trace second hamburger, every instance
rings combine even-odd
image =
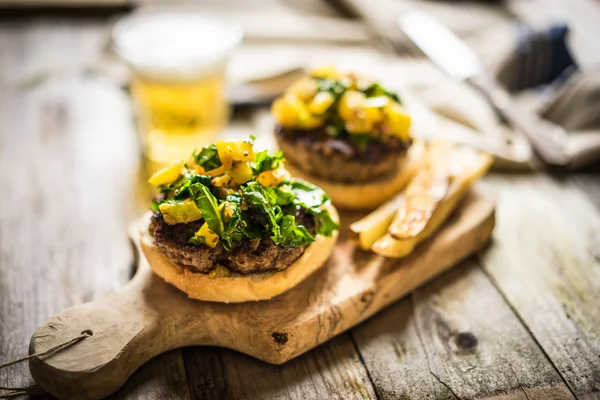
[[[376,207],[401,190],[416,170],[424,149],[421,143],[413,142],[410,132],[411,120],[398,96],[370,79],[350,73],[342,73],[334,67],[322,67],[314,70],[290,87],[283,96],[275,100],[272,106],[272,113],[276,121],[275,133],[278,144],[288,161],[287,169],[293,174],[306,179],[323,188],[331,197],[336,206],[349,209],[367,209]]]

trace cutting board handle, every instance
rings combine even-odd
[[[106,397],[121,387],[132,373],[148,360],[164,351],[187,344],[175,336],[180,319],[180,312],[168,313],[169,308],[177,310],[179,296],[189,303],[184,297],[165,292],[165,284],[155,285],[156,277],[147,270],[138,271],[136,276],[124,289],[105,298],[73,307],[57,315],[35,331],[30,342],[30,354],[40,353],[80,336],[85,332],[89,332],[89,336],[48,356],[31,358],[30,365],[32,376],[43,389],[61,399],[98,399]],[[197,333],[196,338],[201,337],[201,324],[194,324]]]

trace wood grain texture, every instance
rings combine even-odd
[[[371,373],[377,392],[383,399],[410,398],[447,398],[473,399],[498,397],[516,399],[572,399],[573,396],[557,372],[484,274],[473,261],[469,260],[420,289],[398,304],[385,311],[380,318],[373,319],[353,330],[362,357]]]
[[[539,343],[575,394],[580,397],[600,396],[600,307],[600,254],[597,249],[600,236],[600,215],[594,205],[573,185],[563,184],[544,176],[515,178],[509,182],[498,177],[488,180],[486,187],[499,201],[498,224],[494,244],[480,257],[483,267]]]
[[[75,74],[99,52],[104,36],[104,22],[26,21],[0,25],[0,189],[3,204],[0,208],[0,363],[26,354],[28,341],[36,326],[67,307],[100,297],[121,287],[129,280],[132,254],[126,230],[128,223],[140,212],[136,198],[147,197],[136,191],[137,160],[138,146],[132,127],[128,100],[120,90],[103,79]],[[185,380],[181,354],[177,352],[168,354],[149,364],[132,379],[132,385],[119,398],[138,398],[163,393],[177,393],[176,381]],[[32,383],[25,364],[0,371],[0,385],[23,386]],[[158,378],[165,372],[170,373],[167,379]],[[178,371],[169,364],[182,366]]]
[[[270,365],[236,352],[211,348],[196,348],[187,350],[184,356],[190,389],[194,398],[203,399],[268,399],[279,398],[303,400],[338,399],[376,399],[366,368],[362,363],[348,334],[342,334],[319,347],[319,351],[310,352],[290,361],[282,366]]]
[[[32,335],[30,353],[43,351],[76,337],[85,331],[94,333],[90,337],[48,358],[32,358],[29,367],[34,378],[45,390],[62,399],[97,399],[112,393],[119,388],[132,373],[149,359],[167,350],[190,345],[214,345],[234,349],[273,364],[281,364],[317,346],[358,323],[478,250],[488,241],[494,225],[494,203],[472,192],[433,240],[424,243],[410,256],[401,260],[387,259],[357,250],[354,243],[344,237],[350,220],[341,218],[341,237],[330,259],[323,267],[293,289],[268,301],[231,304],[192,301],[185,295],[153,274],[143,260],[133,281],[118,293],[67,310],[53,317]]]

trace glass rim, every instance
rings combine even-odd
[[[201,69],[225,60],[229,55],[241,42],[243,38],[243,31],[240,25],[224,21],[217,16],[198,7],[188,6],[148,6],[134,11],[123,16],[116,20],[110,31],[110,40],[113,51],[125,62],[135,69],[162,69],[166,74],[169,69],[194,68]],[[189,51],[186,61],[178,60],[172,63],[165,59],[160,62],[152,61],[144,57],[139,50],[133,50],[133,46],[123,44],[128,31],[137,24],[154,23],[170,16],[175,17],[182,17],[189,20],[191,18],[201,22],[210,24],[215,33],[224,35],[221,46],[210,53]]]

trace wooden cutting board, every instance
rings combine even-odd
[[[92,335],[50,356],[30,359],[30,369],[33,377],[43,389],[61,399],[96,399],[104,397],[119,389],[131,374],[149,359],[167,350],[185,346],[204,345],[228,347],[273,364],[280,364],[309,350],[362,321],[483,247],[489,240],[494,224],[494,202],[472,192],[435,238],[422,244],[411,256],[401,260],[386,259],[360,250],[347,237],[348,227],[359,215],[343,215],[339,241],[329,262],[294,289],[269,301],[235,304],[210,303],[192,300],[153,274],[144,260],[140,260],[138,271],[132,281],[120,291],[102,299],[73,307],[57,315],[35,331],[31,340],[30,353],[41,352],[81,335],[85,331],[90,331]]]

